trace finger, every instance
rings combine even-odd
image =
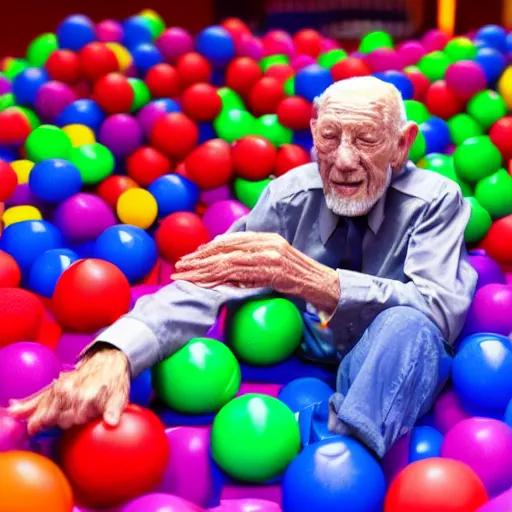
[[[55,426],[61,413],[61,404],[52,394],[48,394],[39,404],[33,415],[28,419],[27,426],[27,431],[29,436],[33,436],[35,435],[45,428]]]
[[[42,399],[43,399],[48,390],[44,390],[34,395],[23,400],[11,400],[8,408],[7,409],[8,414],[18,419],[26,419],[34,413]]]
[[[240,250],[250,246],[256,251],[264,240],[265,237],[255,236],[255,233],[231,233],[233,234],[220,235],[210,242],[198,248],[193,252],[186,255],[180,258],[179,262],[185,262],[197,258],[202,258],[219,254],[224,254],[236,250]]]
[[[118,425],[122,414],[124,411],[128,403],[128,395],[122,392],[118,392],[111,397],[107,402],[105,408],[103,416],[104,421],[110,426],[114,427]]]

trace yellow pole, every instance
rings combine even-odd
[[[438,0],[438,4],[437,21],[438,29],[450,36],[453,36],[455,28],[456,8],[456,0]]]
[[[512,28],[512,0],[503,0],[502,9],[502,25],[506,28]]]

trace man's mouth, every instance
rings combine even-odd
[[[351,196],[356,194],[360,189],[363,184],[362,180],[359,181],[347,182],[346,181],[342,182],[332,182],[333,188],[341,194],[339,195],[347,196]]]

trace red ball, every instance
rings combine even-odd
[[[94,82],[105,75],[119,71],[119,65],[118,60],[115,54],[106,44],[99,42],[92,42],[83,47],[79,53],[80,64],[83,76],[90,81]]]
[[[153,98],[169,98],[177,96],[180,91],[180,84],[178,72],[171,64],[161,63],[153,66],[147,73],[145,77],[145,82],[149,89]]]
[[[21,271],[15,259],[9,254],[1,250],[0,251],[0,288],[14,288],[19,286],[21,281]]]
[[[158,249],[163,259],[169,263],[173,264],[177,262],[181,257],[194,251],[201,245],[209,242],[209,234],[200,216],[191,212],[177,212],[165,217],[156,232],[155,239]]]
[[[59,323],[63,329],[81,333],[93,333],[102,328],[110,325],[122,315],[129,311],[131,302],[131,295],[130,284],[120,269],[108,261],[90,258],[78,261],[66,269],[57,282],[52,300],[52,308]]]
[[[99,184],[96,190],[97,195],[99,196],[115,210],[119,198],[122,193],[129,189],[139,187],[138,183],[128,176],[117,175],[113,175],[108,177]]]
[[[347,57],[331,67],[331,73],[334,81],[337,81],[352,77],[370,75],[372,71],[370,67],[364,60],[354,57]]]
[[[0,159],[0,202],[4,202],[8,200],[14,192],[18,183],[17,175],[10,165],[10,164]]]
[[[203,143],[191,152],[185,162],[188,177],[200,187],[206,189],[215,188],[228,183],[233,178],[233,165],[230,144],[221,139],[213,139]]]
[[[45,63],[45,68],[52,80],[60,81],[69,84],[73,84],[81,78],[81,64],[79,56],[71,50],[63,49],[52,52]]]
[[[179,57],[176,67],[178,74],[181,87],[184,88],[192,84],[202,82],[209,82],[212,74],[212,69],[208,60],[200,54],[195,52],[189,52]]]
[[[276,165],[277,151],[273,144],[264,137],[256,136],[246,136],[233,143],[231,152],[233,160],[233,165],[236,175],[244,179],[252,181],[262,180],[269,177]]]
[[[85,80],[80,80],[80,81],[72,85],[71,88],[77,98],[90,98],[92,89],[90,83]]]
[[[162,423],[153,412],[135,405],[129,405],[122,415],[117,427],[109,427],[101,419],[90,422],[83,426],[71,428],[63,433],[59,446],[62,468],[72,484],[79,503],[91,507],[105,508],[115,506],[151,491],[160,483],[169,460],[170,446]]]
[[[495,122],[492,126],[489,133],[490,138],[493,143],[500,151],[504,159],[508,159],[512,158],[512,116],[506,116]]]
[[[414,92],[413,99],[417,101],[423,101],[426,94],[431,84],[430,80],[418,69],[410,70],[405,72],[406,76],[409,78],[412,83]]]
[[[228,18],[223,20],[220,25],[231,34],[232,37],[236,39],[240,37],[245,34],[250,35],[251,33],[249,28],[244,22],[237,18]]]
[[[154,124],[150,136],[151,144],[160,150],[174,158],[181,159],[188,155],[196,146],[199,138],[199,131],[197,125],[188,117],[182,113],[176,113],[172,112],[159,117]]]
[[[232,89],[239,94],[243,96],[247,95],[253,86],[263,75],[263,73],[257,61],[254,60],[248,57],[238,57],[231,61],[227,68],[225,78],[226,86]]]
[[[189,86],[183,93],[181,99],[181,104],[183,112],[195,120],[200,122],[205,121],[210,121],[217,117],[222,108],[222,101],[215,87],[207,83],[199,83]]]
[[[94,83],[93,94],[94,98],[105,112],[109,114],[121,113],[126,112],[130,112],[134,98],[134,93],[132,88],[126,77],[119,73],[109,73]]]
[[[253,113],[257,115],[271,114],[276,112],[279,104],[285,95],[283,83],[275,78],[264,76],[256,82],[249,92],[249,105]]]
[[[444,80],[438,80],[431,84],[426,94],[425,103],[429,112],[433,115],[447,120],[463,110],[463,103],[457,96],[448,86]]]
[[[16,342],[23,341],[34,341],[36,338],[42,323],[44,314],[44,309],[43,305],[36,295],[24,289],[8,287],[10,288],[0,288],[0,348]]]
[[[486,236],[482,242],[482,246],[490,257],[497,261],[500,265],[509,267],[512,266],[512,215],[508,215],[494,221],[491,226]]]
[[[0,145],[18,145],[22,144],[31,132],[32,128],[28,120],[27,116],[22,113],[17,107],[8,107],[8,108],[0,112]]]
[[[319,55],[322,49],[322,37],[316,30],[310,29],[303,29],[296,33],[293,37],[293,41],[296,48],[297,54],[303,54],[308,55],[315,58]]]
[[[276,78],[279,82],[283,83],[295,74],[294,68],[288,64],[275,64],[269,67],[265,72],[265,76]]]
[[[464,512],[476,510],[488,501],[488,497],[484,485],[470,467],[459,461],[435,457],[414,462],[406,467],[394,480],[389,488],[385,501],[384,512]]]
[[[277,109],[277,114],[279,122],[286,127],[293,130],[304,130],[309,128],[310,122],[312,115],[312,104],[303,98],[296,96],[289,96],[281,101]]]
[[[35,341],[40,344],[48,348],[54,352],[62,335],[62,329],[51,314],[46,311],[45,310],[42,322]]]
[[[278,150],[275,174],[278,177],[292,169],[310,162],[311,161],[310,156],[304,149],[297,145],[293,144],[284,144]]]
[[[161,152],[154,148],[149,146],[145,146],[138,149],[130,155],[126,162],[126,166],[127,174],[141,186],[146,187],[158,178],[171,172],[171,162],[168,157]]]

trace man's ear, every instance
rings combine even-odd
[[[395,170],[399,170],[405,163],[407,161],[410,150],[415,140],[419,130],[417,123],[413,122],[407,122],[402,128],[395,156],[392,162],[392,168]]]
[[[311,118],[310,121],[310,128],[312,135],[314,135],[316,130],[317,120],[317,118]]]

